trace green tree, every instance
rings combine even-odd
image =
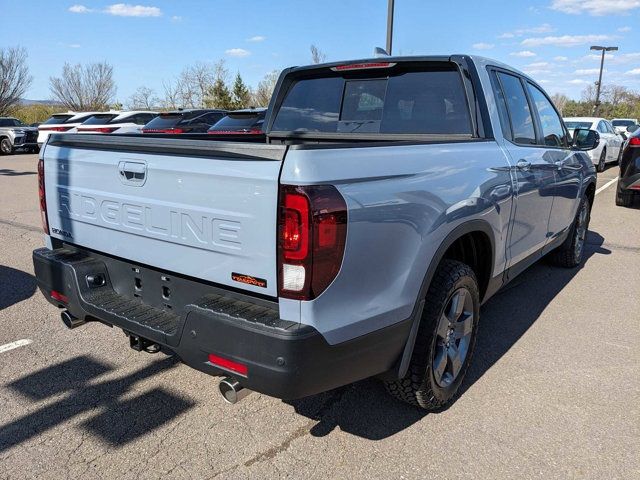
[[[225,83],[222,77],[218,77],[210,88],[205,100],[205,106],[210,108],[233,109],[234,105],[233,99],[230,91],[228,87]]]
[[[243,81],[241,76],[239,72],[238,72],[235,78],[232,90],[232,97],[233,108],[236,109],[246,108],[250,106],[251,98],[251,92],[247,86]]]

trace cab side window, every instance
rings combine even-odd
[[[536,137],[534,124],[528,101],[522,83],[518,77],[508,74],[499,71],[497,75],[500,82],[508,110],[512,134],[513,142],[517,144],[528,145],[536,145]]]
[[[568,147],[569,143],[566,132],[563,127],[562,122],[557,112],[551,102],[543,92],[535,86],[528,82],[529,90],[534,106],[538,113],[539,118],[545,145],[551,147]]]

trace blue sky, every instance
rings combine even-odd
[[[252,87],[269,71],[310,62],[309,45],[315,44],[326,53],[328,61],[369,57],[375,46],[385,46],[387,0],[266,1],[248,0],[173,1],[155,0],[127,3],[87,0],[74,2],[38,0],[20,1],[0,0],[1,17],[20,21],[3,21],[0,31],[0,47],[21,45],[29,52],[29,66],[35,81],[26,98],[49,99],[48,77],[59,75],[65,62],[80,63],[105,60],[113,65],[118,88],[117,99],[123,102],[141,85],[152,87],[160,96],[163,80],[171,80],[187,65],[197,62],[215,62],[224,58],[231,73],[239,72]],[[640,91],[640,0],[565,0],[454,2],[396,0],[394,54],[426,54],[475,53],[500,60],[526,71],[551,93],[561,92],[577,99],[586,85],[596,80],[598,59],[588,51],[591,44],[617,45],[621,50],[607,59],[604,83],[615,83]]]

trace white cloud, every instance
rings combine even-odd
[[[629,26],[625,26],[617,29],[617,31],[622,33],[631,31],[632,29],[633,28]]]
[[[171,21],[174,22],[181,22],[183,18],[182,17],[177,15],[173,15],[171,18]]]
[[[504,39],[524,36],[526,34],[535,34],[550,33],[556,30],[549,24],[545,23],[535,27],[517,29],[513,31],[504,33],[498,36],[498,38]]]
[[[72,43],[74,44],[68,44],[67,46],[70,48],[81,48],[81,45],[76,43]]]
[[[568,61],[568,57],[564,56],[557,56],[553,58],[555,59],[554,60],[558,62],[563,62]]]
[[[640,52],[633,52],[631,53],[615,54],[611,53],[607,53],[605,59],[605,63],[608,64],[620,65],[635,62],[640,62]],[[601,62],[601,54],[590,54],[583,57],[582,56],[582,60],[597,62]]]
[[[533,62],[535,63],[528,64],[527,67],[532,68],[544,68],[549,67],[549,63],[547,62]]]
[[[627,75],[640,76],[640,68],[636,68],[626,72],[625,74]]]
[[[536,53],[533,52],[528,50],[524,50],[524,51],[513,52],[508,55],[521,58],[527,58],[536,56]]]
[[[627,13],[632,10],[640,8],[640,0],[553,0],[550,8],[564,13],[578,15],[583,13],[587,13],[593,16],[612,15],[618,15]]]
[[[560,47],[570,47],[582,45],[609,40],[612,38],[607,35],[564,35],[562,36],[553,36],[529,38],[522,41],[520,45],[532,47],[550,45]]]
[[[162,15],[162,12],[159,7],[151,6],[134,5],[128,4],[120,3],[107,6],[104,11],[104,13],[116,16],[133,17],[158,17]]]
[[[233,48],[225,51],[225,54],[232,57],[244,57],[249,56],[251,52],[247,50],[240,48]]]
[[[594,68],[592,69],[579,69],[574,72],[575,75],[586,76],[592,75],[596,75],[600,72],[598,68]],[[603,73],[604,72],[608,71],[605,69],[603,69]]]
[[[574,79],[566,82],[569,84],[578,85],[582,85],[590,83],[590,82],[587,81],[582,79]]]
[[[153,6],[134,5],[122,3],[108,5],[104,10],[100,10],[92,9],[80,4],[73,5],[67,10],[73,13],[78,13],[83,14],[96,12],[115,16],[134,17],[157,17],[162,16],[162,12],[160,8]],[[171,19],[176,22],[182,19],[178,16],[173,16]]]
[[[68,10],[69,12],[76,13],[87,13],[92,12],[92,10],[83,5],[78,4],[71,6]]]
[[[261,35],[257,35],[247,39],[248,42],[261,42],[267,39],[266,38],[266,37]]]
[[[472,48],[476,50],[488,50],[492,49],[496,46],[495,45],[490,43],[479,42],[472,45]]]

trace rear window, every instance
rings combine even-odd
[[[62,124],[66,121],[74,116],[75,115],[69,114],[65,114],[61,115],[54,115],[52,116],[44,122],[41,124],[44,125],[58,124]]]
[[[107,124],[113,119],[119,115],[116,114],[97,114],[99,115],[94,115],[90,117],[81,124],[85,125],[100,125]]]
[[[83,114],[85,115],[76,116],[69,118],[65,123],[73,124],[76,123],[81,123],[93,116],[93,114]]]
[[[636,123],[631,120],[614,120],[611,122],[613,126],[618,127],[626,127],[636,125],[634,124]]]
[[[565,121],[565,124],[567,128],[573,130],[577,128],[585,128],[590,129],[592,125],[592,122],[576,121]]]
[[[145,125],[145,128],[152,129],[163,129],[175,127],[177,123],[183,119],[183,115],[179,114],[171,115],[161,114],[153,119]]]
[[[262,127],[265,116],[265,112],[255,112],[257,113],[241,114],[230,114],[224,117],[209,129],[209,131],[215,131],[238,130],[256,128]]]
[[[358,75],[332,76],[321,78],[311,78],[294,81],[274,119],[271,131],[296,132],[348,133],[411,134],[471,134],[471,123],[463,85],[459,72],[452,66],[434,66],[433,68],[416,71],[402,71],[396,72],[376,71],[377,78],[362,78]]]

